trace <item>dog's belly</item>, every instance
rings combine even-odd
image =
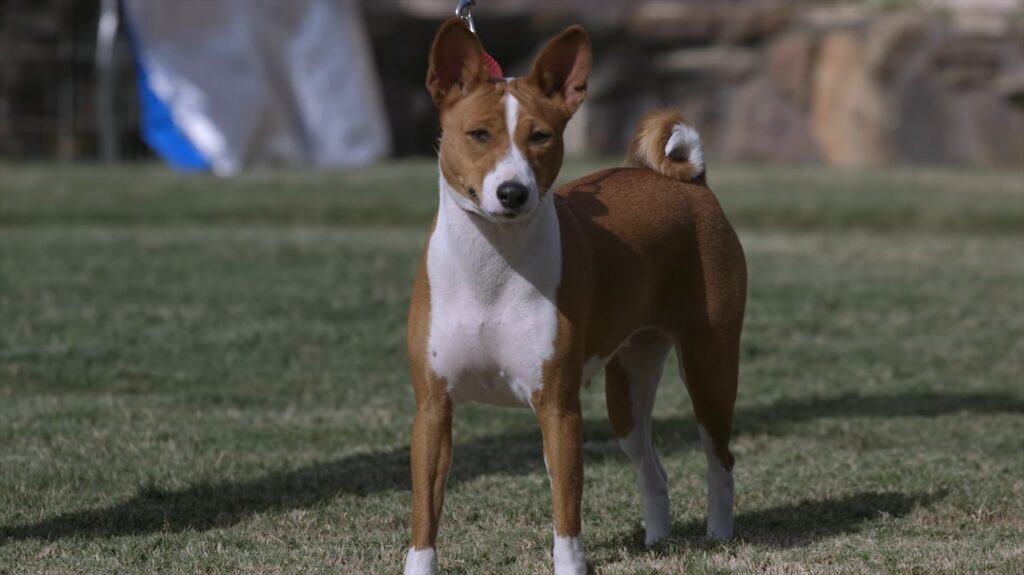
[[[533,393],[541,388],[543,364],[552,355],[557,327],[557,315],[553,306],[543,298],[522,298],[512,293],[513,303],[484,307],[463,301],[432,310],[431,331],[429,341],[430,364],[435,374],[445,380],[450,398],[454,404],[472,401],[502,406],[531,407]]]

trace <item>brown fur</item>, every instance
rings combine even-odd
[[[505,82],[489,82],[466,97],[456,101],[441,115],[442,137],[440,144],[440,168],[446,179],[455,189],[478,204],[485,174],[509,151],[509,139],[505,124],[504,108],[499,104],[507,89]],[[468,135],[470,130],[486,129],[491,134],[489,143],[478,142]]]
[[[426,353],[429,329],[430,305],[430,289],[426,271],[426,250],[424,250],[418,270],[408,318],[407,345],[414,390],[417,402],[417,412],[414,420],[411,442],[411,472],[413,485],[430,486],[425,489],[414,489],[413,496],[412,542],[414,547],[420,549],[434,546],[443,505],[444,485],[451,459],[452,406],[446,392],[447,383],[429,370]]]
[[[541,189],[546,190],[553,184],[562,163],[564,149],[562,136],[566,123],[586,94],[586,75],[590,65],[589,44],[581,27],[571,27],[551,42],[538,58],[527,78],[513,80],[509,83],[489,77],[478,40],[457,18],[443,24],[434,43],[427,83],[428,88],[441,110],[440,168],[446,179],[456,190],[478,204],[484,177],[508,151],[509,141],[502,99],[510,91],[522,105],[514,139],[533,169]],[[552,135],[546,142],[531,144],[528,139],[535,130]],[[469,132],[482,129],[490,134],[489,142],[481,143],[470,137]],[[566,57],[566,53],[575,54],[575,47],[581,43],[587,47],[582,58]],[[559,74],[567,75],[560,82]],[[447,60],[465,63],[460,65]]]
[[[606,406],[611,426],[616,437],[624,439],[633,429],[635,424],[632,413],[632,401],[630,397],[630,380],[627,372],[617,357],[613,357],[605,367],[605,384]]]
[[[591,275],[584,284],[584,300],[593,302],[585,321],[584,357],[608,357],[632,334],[644,329],[656,329],[671,336],[680,352],[697,418],[711,436],[722,463],[731,469],[732,459],[728,446],[738,371],[739,338],[745,306],[746,272],[742,249],[713,194],[705,185],[680,183],[647,169],[621,168],[599,172],[564,185],[556,198],[561,223],[571,218],[580,224],[580,235],[569,240],[589,245]],[[610,401],[608,407],[617,435],[624,436],[632,427],[628,401],[618,405]],[[613,389],[608,400],[629,397],[625,390]],[[615,365],[609,364],[609,374],[614,376]]]
[[[585,334],[592,304],[586,283],[592,279],[590,254],[587,246],[575,240],[580,237],[583,229],[570,213],[559,211],[559,222],[562,247],[562,280],[557,293],[558,326],[552,357],[545,362],[542,372],[542,388],[534,394],[532,403],[544,437],[544,451],[551,479],[555,532],[560,536],[577,536],[581,530],[581,507],[583,476],[582,449],[582,413],[579,395],[582,382],[582,367],[586,358]],[[556,206],[561,198],[556,196]]]
[[[702,176],[691,182],[684,164],[653,161],[663,150],[671,124],[682,117],[660,112],[644,119],[627,161],[644,166],[606,170],[566,184],[554,196],[562,243],[562,279],[557,293],[558,327],[552,356],[543,364],[541,388],[531,398],[543,435],[551,477],[556,533],[561,536],[578,536],[581,526],[582,464],[580,390],[583,364],[588,358],[612,356],[622,343],[640,330],[655,329],[671,337],[679,351],[697,418],[710,436],[719,459],[731,470],[733,458],[728,448],[737,383],[739,343],[746,297],[746,271],[741,245]],[[432,50],[427,86],[442,113],[441,170],[449,183],[475,202],[474,192],[509,146],[501,98],[510,91],[521,104],[514,139],[532,167],[543,191],[552,184],[562,164],[562,130],[585,95],[591,48],[581,27],[571,27],[549,43],[538,57],[529,76],[506,83],[487,78],[479,42],[456,18],[442,25]],[[430,317],[430,289],[423,253],[410,307],[408,346],[417,406],[412,445],[413,505],[413,546],[420,550],[435,543],[451,449],[451,407],[446,383],[431,372],[426,354]],[[608,411],[616,435],[625,436],[633,426],[629,405],[629,377],[614,358],[608,365]],[[468,131],[487,128],[492,138],[484,145],[467,136]],[[529,135],[538,129],[552,135],[541,145],[530,144]]]
[[[649,168],[668,177],[682,181],[703,180],[704,172],[703,165],[697,165],[689,159],[689,151],[685,155],[685,160],[666,156],[664,149],[671,135],[673,126],[679,123],[689,124],[684,115],[674,109],[664,109],[647,113],[641,120],[630,145],[625,161],[625,165],[633,167]]]

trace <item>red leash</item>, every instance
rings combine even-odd
[[[503,79],[504,77],[502,69],[495,59],[488,53],[484,50],[483,54],[486,64],[489,70],[492,77],[498,79]]]
[[[470,31],[476,34],[475,24],[471,13],[472,9],[475,5],[475,0],[460,0],[456,6],[455,14],[465,22]],[[483,53],[485,62],[490,73],[493,78],[501,79],[504,78],[501,66],[497,62],[490,54],[485,51]]]

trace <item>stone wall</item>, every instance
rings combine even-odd
[[[957,29],[949,19],[916,11],[876,14],[812,11],[794,15],[785,27],[744,52],[747,60],[746,76],[719,85],[720,110],[705,122],[712,149],[723,158],[742,160],[800,161],[821,160],[829,164],[864,166],[890,163],[955,164],[1024,164],[1024,50],[1019,29],[1010,34],[980,35]],[[705,121],[698,104],[692,104],[697,110],[694,121]],[[691,99],[684,84],[679,90],[684,100]]]
[[[481,38],[508,71],[521,73],[544,40],[569,22],[583,22],[593,37],[596,53],[588,101],[571,127],[568,144],[575,154],[621,155],[639,116],[651,107],[679,105],[703,133],[711,157],[726,161],[806,162],[861,166],[895,163],[934,164],[1024,165],[1024,7],[1020,0],[924,0],[927,10],[905,1],[898,10],[870,9],[870,3],[807,3],[766,0],[727,1],[663,0],[632,2],[516,2],[514,7],[484,0],[476,12]],[[405,115],[395,130],[407,129],[422,141],[436,121],[421,88],[425,54],[433,28],[453,2],[420,2],[414,15],[402,11],[403,2],[366,4],[386,87]],[[412,59],[396,65],[387,52],[399,41],[389,34],[389,26],[421,45]],[[430,153],[429,148],[395,135],[401,152]],[[403,25],[396,25],[397,12],[410,19]]]

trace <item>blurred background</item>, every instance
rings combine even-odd
[[[587,102],[570,126],[567,148],[575,156],[619,156],[642,112],[664,103],[680,106],[701,130],[713,161],[873,166],[890,164],[1016,166],[1024,162],[1024,2],[1020,0],[910,0],[831,2],[760,0],[482,0],[474,11],[481,40],[509,74],[522,74],[541,44],[568,23],[583,23],[592,36],[597,54]],[[454,0],[6,0],[0,8],[0,158],[135,161],[159,158],[176,168],[228,174],[252,165],[355,166],[393,157],[432,156],[437,115],[422,87],[429,44],[440,20],[453,13]]]
[[[409,430],[416,409],[405,358],[407,313],[413,279],[437,206],[436,113],[423,87],[430,41],[456,0],[0,0],[0,573],[394,573],[408,548]],[[643,111],[666,103],[682,108],[704,136],[713,191],[743,242],[750,277],[733,448],[738,462],[737,543],[708,546],[704,538],[703,460],[689,398],[670,360],[655,410],[655,436],[670,483],[674,521],[671,540],[649,551],[633,471],[607,423],[602,377],[583,393],[586,533],[589,557],[603,573],[1024,573],[1024,6],[1022,0],[891,0],[788,2],[769,0],[480,0],[474,14],[482,42],[509,74],[522,74],[543,42],[572,22],[586,25],[596,51],[588,98],[569,128],[562,182],[621,162],[629,136]],[[441,564],[449,572],[531,575],[550,571],[550,501],[536,417],[530,412],[469,405],[458,410]]]

